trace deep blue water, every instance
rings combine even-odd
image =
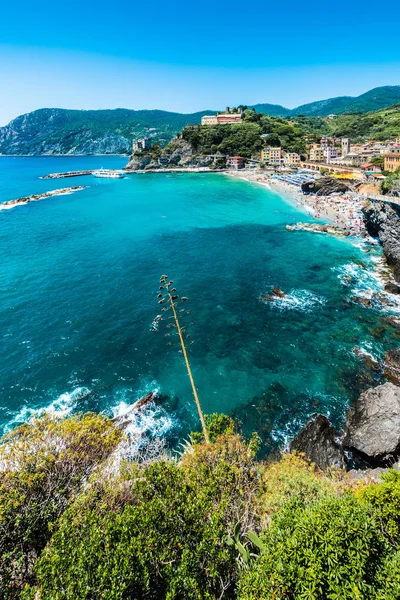
[[[304,214],[267,189],[221,175],[133,174],[119,180],[103,180],[90,177],[60,180],[39,180],[39,176],[49,172],[100,167],[122,168],[127,159],[119,157],[13,158],[0,156],[0,201],[72,185],[88,185],[84,191],[47,199],[0,212],[0,329],[2,341],[0,363],[0,426],[7,427],[29,417],[35,409],[49,406],[57,410],[103,410],[113,415],[155,387],[165,396],[159,409],[150,409],[138,426],[177,438],[197,427],[197,415],[183,361],[171,329],[163,322],[157,334],[150,331],[151,321],[161,311],[156,298],[161,273],[172,277],[180,295],[190,297],[181,315],[198,392],[205,412],[228,412],[241,419],[245,431],[259,430],[267,447],[297,429],[309,415],[319,410],[339,422],[348,404],[369,382],[369,376],[352,350],[357,345],[379,356],[396,342],[396,333],[386,321],[384,313],[347,302],[354,290],[342,282],[346,273],[356,273],[354,287],[377,285],[370,272],[353,263],[361,260],[369,267],[381,250],[374,248],[368,256],[351,241],[286,230],[284,225],[305,219]],[[288,293],[288,300],[265,306],[259,298],[275,284]]]

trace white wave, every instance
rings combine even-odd
[[[8,431],[16,426],[42,416],[47,413],[60,418],[64,418],[70,414],[77,407],[78,401],[84,398],[90,394],[90,390],[85,387],[77,387],[71,392],[64,393],[48,405],[44,407],[36,408],[24,406],[7,424],[4,428],[4,432]]]
[[[295,310],[303,312],[312,312],[316,307],[321,306],[326,303],[326,299],[307,290],[302,289],[298,290],[294,289],[289,292],[285,297],[275,297],[270,303],[271,307],[274,307],[280,310]]]

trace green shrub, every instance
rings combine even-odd
[[[36,570],[42,600],[122,600],[147,598],[158,599],[212,599],[220,597],[223,591],[226,598],[232,597],[237,567],[234,550],[226,544],[226,534],[233,529],[238,516],[245,522],[252,505],[257,483],[251,456],[239,436],[220,436],[215,444],[197,444],[178,464],[173,462],[158,462],[145,467],[127,466],[122,475],[107,483],[96,483],[67,510],[61,520],[61,525],[39,560]]]
[[[341,498],[326,498],[314,504],[304,505],[297,499],[290,502],[273,517],[272,523],[262,538],[266,548],[259,559],[255,560],[248,571],[244,571],[240,580],[238,598],[242,600],[302,599],[315,600],[327,599],[332,600],[365,600],[375,598],[378,573],[383,570],[384,559],[388,556],[389,548],[368,510],[349,494]]]
[[[379,522],[382,529],[393,544],[399,544],[400,540],[400,473],[394,470],[390,470],[382,475],[382,482],[369,485],[358,493],[361,499],[366,502],[372,507],[375,517]]]
[[[67,506],[70,498],[80,487],[83,479],[93,467],[107,457],[121,439],[121,433],[110,420],[105,417],[89,413],[84,416],[57,421],[48,416],[17,428],[10,434],[2,438],[0,446],[0,463],[2,467],[0,474],[0,598],[17,598],[20,590],[24,583],[32,581],[33,567],[35,561],[51,536],[55,523]]]

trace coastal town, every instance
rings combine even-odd
[[[285,136],[277,137],[275,133],[263,133],[260,128],[259,141],[252,142],[257,151],[251,151],[241,142],[231,145],[230,149],[245,148],[246,154],[221,151],[228,136],[237,138],[259,118],[255,112],[242,107],[234,108],[226,107],[225,111],[203,116],[200,125],[187,127],[162,150],[152,143],[151,137],[134,140],[132,156],[125,171],[148,172],[160,171],[193,172],[219,172],[265,186],[287,196],[289,201],[295,202],[306,210],[315,221],[326,220],[332,225],[326,233],[345,235],[358,235],[363,232],[362,208],[367,198],[383,198],[385,181],[390,179],[400,167],[400,139],[376,140],[370,135],[365,140],[353,139],[348,136],[336,137],[312,134],[304,135],[296,143],[300,151],[294,151],[292,138],[286,145],[280,143]],[[294,229],[321,232],[319,227],[306,227],[302,224]],[[219,146],[208,141],[209,137],[220,142]],[[333,121],[337,116],[329,115],[325,121]],[[397,203],[395,191],[393,201]],[[199,138],[205,141],[200,145]]]

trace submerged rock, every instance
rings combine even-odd
[[[367,464],[374,466],[387,466],[395,462],[400,450],[400,388],[390,383],[386,383],[375,388],[369,389],[361,394],[354,406],[349,412],[346,425],[344,430],[343,447],[349,450]]]
[[[262,302],[270,302],[275,300],[278,298],[285,298],[286,294],[279,288],[275,286],[273,286],[270,294],[264,293],[261,297]]]
[[[327,469],[331,467],[344,469],[346,466],[343,448],[337,438],[337,433],[333,426],[325,416],[318,414],[311,418],[307,423],[305,427],[293,440],[290,446],[291,452],[293,450],[305,453],[309,459],[322,469]]]
[[[385,285],[385,291],[392,294],[396,294],[396,295],[400,294],[400,286],[390,282]]]
[[[384,373],[387,379],[397,386],[400,386],[400,348],[396,348],[390,350],[386,352],[384,362]]]
[[[117,416],[112,419],[116,424],[119,428],[124,429],[132,422],[132,418],[136,418],[137,416],[142,410],[156,399],[158,395],[157,391],[150,393],[143,397],[133,404],[122,414]]]

